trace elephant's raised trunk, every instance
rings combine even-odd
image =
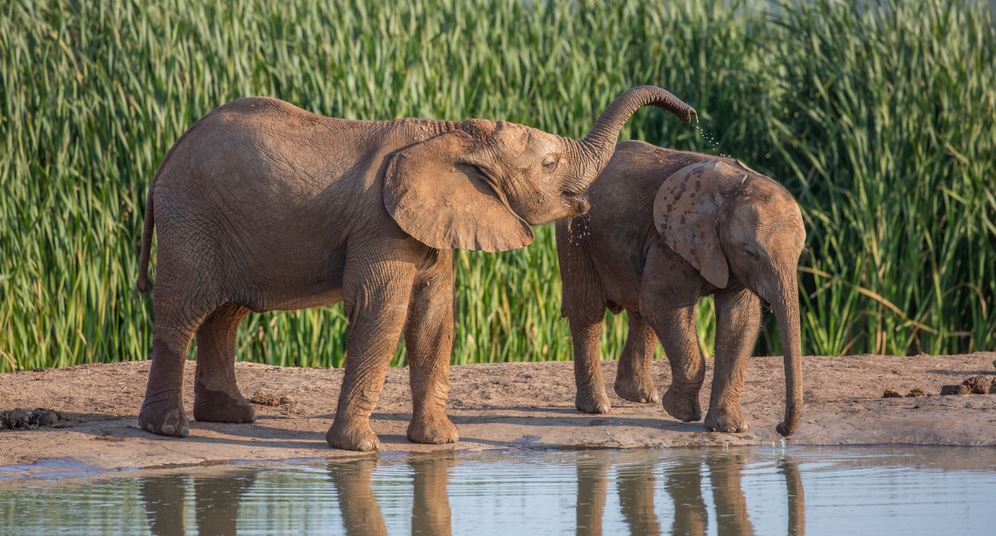
[[[686,123],[697,113],[692,107],[683,102],[668,91],[656,86],[645,85],[632,88],[619,96],[603,111],[588,134],[580,143],[593,153],[596,159],[596,175],[602,171],[612,156],[622,127],[631,115],[644,106],[653,105],[668,111]]]
[[[798,291],[794,267],[782,275],[777,295],[771,303],[778,322],[784,358],[784,369],[786,385],[786,406],[784,420],[777,427],[777,431],[784,436],[790,436],[795,430],[799,421],[803,404],[801,348]]]

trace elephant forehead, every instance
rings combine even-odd
[[[501,123],[495,135],[498,146],[504,154],[513,159],[512,164],[532,164],[537,159],[550,153],[558,151],[560,147],[559,140],[553,135],[528,127],[512,123]]]
[[[801,250],[804,245],[805,233],[801,218],[789,212],[774,217],[764,218],[758,229],[758,235],[759,239],[769,244],[772,249],[784,248]]]

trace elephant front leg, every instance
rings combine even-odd
[[[748,430],[748,422],[742,411],[741,402],[745,384],[748,361],[755,344],[760,325],[759,299],[747,289],[727,291],[716,294],[716,316],[717,322],[715,364],[709,410],[704,423],[709,431],[732,432],[744,432]]]
[[[660,401],[660,397],[654,384],[651,372],[652,361],[657,339],[649,322],[636,311],[629,311],[629,328],[628,337],[619,362],[614,387],[616,394],[627,400],[643,403],[655,403]]]
[[[379,441],[370,427],[369,418],[378,401],[392,356],[397,346],[407,313],[415,269],[409,264],[398,261],[371,261],[372,254],[358,255],[360,265],[353,269],[347,264],[345,289],[347,314],[349,318],[346,370],[333,424],[326,435],[327,442],[333,447],[347,450],[368,451],[379,449]]]
[[[654,308],[658,312],[654,316],[653,324],[670,362],[672,374],[672,382],[662,398],[663,408],[672,416],[684,422],[699,421],[702,417],[699,394],[705,376],[705,363],[698,343],[695,318],[695,304],[675,306],[665,303],[658,303]]]
[[[412,442],[434,444],[452,443],[458,441],[458,431],[446,415],[446,406],[449,388],[449,368],[453,342],[454,326],[452,261],[450,252],[440,252],[440,257],[433,271],[426,275],[419,277],[414,286],[405,332],[405,336],[413,404],[413,416],[407,431],[407,436]]]

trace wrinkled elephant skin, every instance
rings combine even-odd
[[[704,379],[705,365],[696,334],[696,304],[702,296],[714,295],[716,312],[715,371],[705,427],[711,431],[744,432],[749,428],[741,406],[747,363],[759,330],[762,301],[768,303],[778,319],[785,364],[786,394],[785,420],[776,428],[783,435],[790,435],[797,426],[802,405],[802,377],[796,268],[806,235],[799,206],[785,188],[734,159],[663,149],[639,141],[621,142],[606,169],[589,190],[590,212],[557,223],[557,246],[563,285],[563,313],[570,323],[574,347],[577,409],[591,413],[604,413],[610,409],[599,366],[599,341],[605,309],[629,312],[629,334],[620,361],[614,387],[619,397],[636,402],[661,402],[669,414],[685,423],[703,418],[698,395]],[[648,372],[657,341],[661,340],[672,367],[672,384],[660,397]]]
[[[193,125],[169,151],[149,188],[138,287],[145,290],[153,231],[158,236],[152,361],[146,397],[139,416],[140,427],[156,434],[184,436],[190,432],[180,393],[185,353],[193,336],[198,337],[194,416],[201,421],[246,423],[255,420],[253,408],[237,389],[233,367],[238,323],[250,312],[297,309],[343,302],[349,319],[346,370],[333,425],[326,436],[330,446],[368,451],[379,447],[368,420],[378,400],[389,362],[401,335],[405,336],[414,409],[407,437],[421,443],[454,443],[459,435],[445,413],[453,332],[453,249],[496,251],[525,247],[534,239],[530,226],[581,213],[588,207],[583,195],[610,158],[623,122],[641,106],[656,105],[688,121],[695,111],[661,88],[641,86],[625,92],[605,110],[584,140],[567,139],[518,124],[476,119],[457,122],[428,120],[356,121],[319,116],[273,98],[242,98],[220,107]]]

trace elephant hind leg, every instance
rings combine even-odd
[[[585,320],[581,318],[570,318],[570,326],[573,344],[576,391],[576,408],[582,412],[597,414],[608,413],[611,407],[610,401],[606,395],[601,367],[600,350],[600,337],[603,326],[603,319],[591,320]]]
[[[195,332],[207,316],[221,304],[219,286],[211,275],[217,273],[211,244],[199,239],[200,234],[191,229],[179,226],[166,217],[169,211],[160,209],[157,218],[159,247],[158,252],[157,283],[153,290],[155,318],[152,358],[146,394],[138,419],[141,429],[157,434],[182,437],[190,434],[182,397],[183,372],[188,347]]]
[[[211,313],[197,331],[197,361],[194,406],[194,416],[197,421],[211,422],[249,423],[255,421],[255,412],[251,404],[243,397],[237,385],[234,368],[236,339],[238,325],[248,312],[246,307],[235,304],[225,304]]]
[[[657,344],[657,338],[649,322],[637,312],[629,311],[629,328],[628,337],[619,362],[614,387],[616,394],[627,400],[643,403],[655,403],[660,402],[660,397],[654,384],[651,372],[654,351]]]
[[[189,435],[189,426],[184,410],[182,395],[183,372],[186,353],[194,332],[204,315],[189,311],[181,311],[171,305],[185,302],[172,296],[160,298],[167,290],[161,282],[156,288],[156,320],[150,370],[146,393],[138,418],[139,426],[146,431],[161,435],[184,437]]]

